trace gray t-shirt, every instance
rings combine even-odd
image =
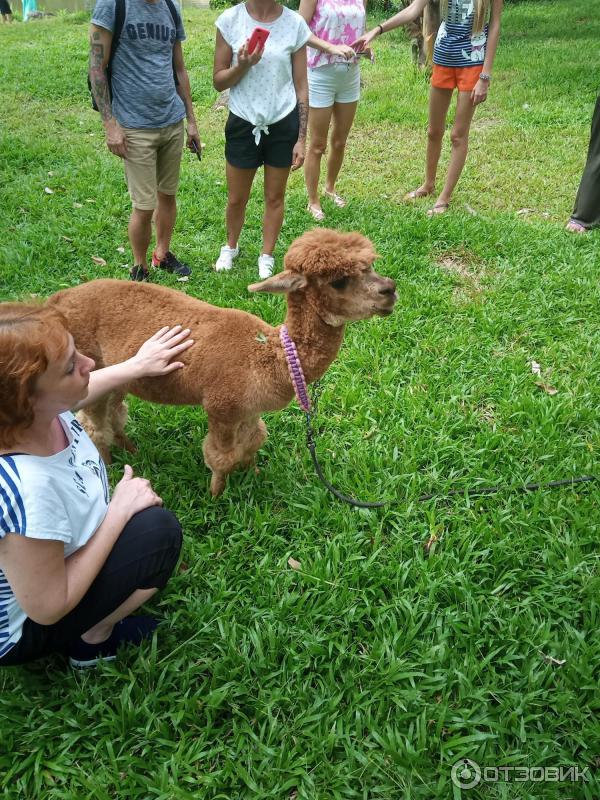
[[[112,111],[121,126],[128,128],[160,128],[179,122],[185,115],[184,103],[177,93],[173,73],[172,61],[174,42],[185,40],[185,33],[179,12],[176,27],[165,0],[154,3],[143,0],[126,0],[126,10],[124,24],[112,63]],[[115,23],[115,0],[97,0],[91,23],[113,32]]]

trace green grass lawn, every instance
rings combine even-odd
[[[489,101],[477,113],[469,159],[450,213],[430,222],[425,201],[411,208],[400,200],[423,176],[428,81],[411,66],[408,43],[401,31],[376,42],[377,62],[363,67],[364,93],[339,187],[351,201],[343,212],[325,205],[330,225],[370,235],[381,255],[377,269],[397,280],[400,299],[394,316],[350,326],[341,353],[325,379],[319,448],[327,473],[342,490],[370,500],[388,498],[396,504],[382,512],[352,510],[329,496],[315,479],[304,444],[303,418],[295,404],[268,419],[271,437],[259,456],[260,474],[235,474],[222,498],[211,502],[200,447],[207,425],[202,409],[155,407],[132,401],[130,431],[139,446],[133,469],[149,478],[185,525],[182,567],[152,607],[166,620],[155,643],[87,675],[71,674],[58,658],[0,673],[0,784],[5,798],[40,800],[243,800],[373,800],[471,798],[598,798],[600,787],[592,769],[600,760],[600,663],[599,488],[593,485],[526,495],[505,492],[488,499],[417,502],[419,493],[499,483],[512,485],[596,472],[599,449],[600,234],[578,237],[563,232],[582,170],[598,76],[590,54],[598,52],[600,16],[588,0],[563,0],[508,5]],[[0,27],[0,282],[2,299],[51,292],[95,277],[126,277],[128,201],[120,165],[104,146],[99,118],[90,108],[85,84],[87,20],[81,15]],[[174,250],[195,268],[189,284],[160,279],[206,301],[248,309],[275,324],[285,311],[280,297],[250,296],[245,287],[255,279],[262,211],[259,186],[250,204],[238,267],[228,276],[210,270],[224,237],[223,111],[213,111],[212,67],[213,11],[186,11],[186,52],[206,153],[201,165],[190,153],[185,156]],[[463,793],[451,783],[451,766],[463,756],[485,765],[590,767],[590,783],[487,783]],[[277,258],[309,224],[301,174],[293,175]],[[117,451],[112,480],[120,476],[125,455]],[[535,384],[539,380],[559,390],[553,396]],[[541,379],[530,371],[532,359],[541,364]],[[289,556],[301,562],[300,572],[288,567]]]

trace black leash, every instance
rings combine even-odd
[[[312,388],[311,410],[305,412],[307,431],[306,443],[317,475],[327,490],[340,500],[354,507],[371,509],[389,506],[395,504],[391,501],[379,501],[371,502],[358,500],[339,491],[326,479],[316,453],[316,434],[313,426],[313,422],[317,412],[319,398],[322,392],[320,381],[316,381]],[[491,495],[502,491],[513,492],[530,492],[545,489],[552,489],[584,483],[596,482],[599,478],[587,475],[540,483],[530,483],[515,487],[505,486],[477,487],[462,489],[453,489],[443,494],[432,493],[420,495],[417,501],[424,502],[434,499],[442,500],[455,496],[463,496],[474,497]]]

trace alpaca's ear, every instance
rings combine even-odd
[[[248,291],[254,292],[288,293],[305,288],[307,284],[307,280],[305,276],[301,274],[285,270],[263,281],[248,286]]]

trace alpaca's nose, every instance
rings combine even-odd
[[[396,286],[394,279],[386,279],[384,285],[379,288],[379,294],[386,295],[391,295],[395,294]]]

